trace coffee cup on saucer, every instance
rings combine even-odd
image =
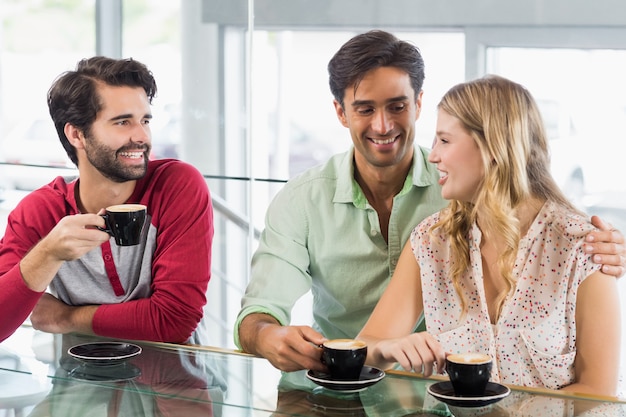
[[[323,342],[322,349],[322,361],[327,367],[330,375],[334,380],[349,381],[358,381],[366,359],[367,353],[367,346],[365,342],[353,339],[334,339]]]
[[[451,354],[446,357],[446,371],[449,376],[455,395],[459,397],[477,397],[483,395],[490,377],[493,364],[492,359],[489,355],[480,353],[463,353],[459,354]]]

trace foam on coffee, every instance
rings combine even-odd
[[[333,339],[335,340],[330,340],[324,343],[324,346],[331,349],[338,349],[343,350],[354,349],[358,349],[366,347],[366,343],[362,341],[358,340],[348,339]]]
[[[132,212],[144,210],[146,209],[146,206],[139,204],[123,204],[119,205],[115,205],[107,207],[106,210],[110,212]]]
[[[451,362],[463,364],[481,364],[486,363],[491,361],[491,357],[489,355],[478,353],[464,353],[460,354],[452,354],[447,356],[447,360]]]

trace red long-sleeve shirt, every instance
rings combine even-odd
[[[210,274],[213,227],[213,214],[209,190],[201,174],[191,165],[175,160],[149,161],[147,176],[137,181],[135,189],[128,202],[146,205],[149,218],[149,229],[140,247],[142,252],[137,253],[137,247],[117,247],[112,240],[93,250],[78,260],[65,262],[50,285],[62,301],[72,305],[99,304],[92,325],[94,333],[108,337],[181,343],[190,340],[199,344],[206,338],[195,332],[202,317]],[[0,340],[5,339],[25,320],[41,295],[28,289],[21,277],[19,262],[30,249],[40,240],[65,216],[78,214],[74,193],[77,181],[67,182],[60,177],[49,184],[27,195],[9,215],[6,232],[0,243]]]

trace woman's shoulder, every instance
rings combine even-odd
[[[427,217],[423,220],[416,226],[415,230],[421,233],[430,231],[431,227],[438,223],[442,215],[444,209],[434,213]]]
[[[438,236],[437,231],[432,229],[434,225],[438,223],[441,217],[442,211],[438,211],[422,220],[413,230],[411,234],[411,242],[425,241],[427,242],[431,240],[433,236]]]
[[[571,240],[576,240],[584,238],[589,232],[596,229],[592,224],[588,215],[558,204],[553,202],[548,202],[540,214],[540,222],[545,222],[545,226],[554,231],[559,236]]]

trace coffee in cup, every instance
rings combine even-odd
[[[323,342],[322,349],[322,362],[327,366],[330,376],[336,380],[343,380],[358,381],[367,356],[367,346],[365,342],[359,340],[349,339],[334,339]]]
[[[107,207],[104,214],[102,216],[105,221],[106,227],[99,229],[106,232],[113,237],[118,246],[130,246],[139,244],[141,240],[142,232],[146,217],[146,206],[139,204],[121,204]]]
[[[485,390],[491,374],[492,364],[492,359],[489,355],[478,353],[462,353],[460,354],[451,354],[446,357],[446,371],[448,374],[456,396],[461,397],[474,397],[484,395]]]

